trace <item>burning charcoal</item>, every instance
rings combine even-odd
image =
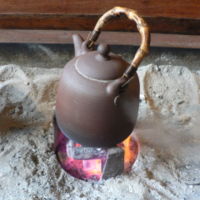
[[[115,147],[107,148],[87,147],[75,142],[71,140],[67,137],[67,133],[63,133],[58,126],[55,118],[54,117],[55,145],[55,150],[57,158],[64,170],[74,177],[84,180],[89,180],[98,181],[103,179],[107,179],[111,177],[115,177],[123,172],[129,172],[133,163],[134,163],[138,153],[138,146],[137,141],[133,136],[129,136],[126,140],[119,144]]]
[[[107,152],[107,158],[103,171],[102,179],[107,179],[113,177],[114,177],[123,173],[124,167],[124,150],[119,147],[112,147],[114,148],[109,148]]]
[[[85,147],[79,146],[81,147],[76,147],[74,143],[72,141],[69,141],[68,145],[67,143],[67,151],[68,155],[74,159],[79,160],[83,160],[94,159],[101,158],[105,156],[106,156],[106,149],[100,148],[89,147]]]

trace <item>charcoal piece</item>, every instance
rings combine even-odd
[[[124,150],[119,147],[115,147],[107,149],[107,157],[106,162],[103,169],[103,174],[101,179],[107,179],[113,177],[114,177],[123,173],[124,167]]]
[[[83,160],[96,159],[101,158],[106,156],[106,149],[101,148],[87,147],[81,147],[83,146],[77,147],[75,146],[75,142],[74,144],[71,140],[67,145],[67,152],[68,156],[73,158],[74,159],[79,160]]]

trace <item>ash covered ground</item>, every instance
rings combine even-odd
[[[62,200],[66,199],[73,200],[145,200],[196,200],[200,199],[200,131],[200,55],[200,51],[164,49],[152,49],[152,53],[142,64],[138,72],[141,85],[141,99],[138,119],[136,128],[134,132],[139,139],[141,146],[140,154],[130,173],[98,183],[81,181],[70,176],[63,171],[57,161],[53,149],[53,128],[51,122],[55,104],[55,93],[64,64],[73,55],[71,47],[40,45],[0,45],[1,66],[0,71],[0,165],[0,200]],[[130,61],[132,53],[135,49],[129,48],[119,49],[115,46],[114,50],[124,55]]]

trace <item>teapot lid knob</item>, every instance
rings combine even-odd
[[[110,49],[109,45],[105,44],[99,44],[97,50],[103,57],[108,58],[108,55],[110,51]]]

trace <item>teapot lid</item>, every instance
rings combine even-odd
[[[84,54],[78,57],[75,63],[75,67],[78,72],[83,76],[87,78],[99,80],[113,80],[120,77],[123,73],[129,64],[125,61],[123,60],[121,56],[110,53],[110,51],[109,46],[104,44],[100,44],[97,49],[96,51],[91,51]]]

